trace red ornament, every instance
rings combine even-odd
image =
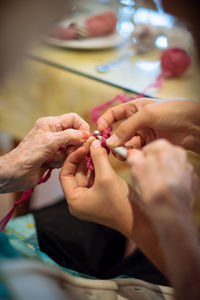
[[[187,52],[184,50],[178,47],[171,47],[164,51],[161,57],[161,63],[162,73],[162,77],[168,78],[171,77],[177,77],[183,74],[189,67],[191,63],[191,59]]]

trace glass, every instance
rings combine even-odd
[[[159,74],[159,58],[161,53],[159,49],[155,48],[143,56],[137,54],[132,56],[118,67],[106,73],[100,73],[97,69],[98,66],[117,59],[122,56],[127,49],[127,43],[126,42],[115,48],[97,50],[69,49],[61,48],[42,44],[30,54],[28,56],[38,62],[45,64],[95,80],[123,90],[130,93],[143,93],[147,86],[154,82]],[[155,10],[147,9],[143,7],[137,7],[142,3],[140,0],[136,1],[130,0],[91,0],[89,1],[80,1],[81,6],[80,9],[81,13],[89,15],[111,9],[119,14],[118,30],[121,30],[127,37],[130,40],[137,25],[141,23],[145,23],[154,25],[157,22],[168,22],[169,26],[173,26],[174,18],[165,18],[166,13],[162,18],[158,17],[163,13],[162,8],[158,6],[159,15]],[[167,89],[162,89],[155,91],[148,92],[147,96],[158,96],[162,98],[171,97],[188,97],[190,88],[186,88],[185,81],[189,84],[191,77],[188,76],[184,82],[184,87],[180,84],[181,80],[174,78],[164,84],[170,87]],[[164,45],[166,41],[164,34],[159,41],[160,45]],[[196,77],[196,73],[192,72],[192,77]],[[155,0],[159,5],[159,0]],[[174,83],[175,88],[171,88]]]
[[[130,37],[134,30],[133,15],[134,17],[135,10],[134,5],[135,7],[135,1],[131,0],[120,0],[119,3],[118,18],[119,20],[117,24],[117,29],[121,36],[125,37],[126,38]]]

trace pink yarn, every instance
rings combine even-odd
[[[101,137],[102,135],[101,143],[102,147],[104,147],[107,151],[108,155],[110,153],[110,149],[106,144],[106,139],[110,137],[111,133],[110,135],[112,129],[110,128],[112,127],[109,127],[104,130],[102,132]],[[94,167],[93,162],[91,157],[89,156],[87,160],[87,168],[92,171],[94,171]]]
[[[125,103],[136,98],[133,97],[128,95],[118,94],[112,99],[103,104],[93,108],[92,111],[91,116],[92,114],[92,120],[96,125],[98,118],[99,120],[100,114],[101,112],[111,106],[114,102],[119,101],[123,103]]]
[[[6,216],[1,220],[0,225],[0,231],[5,231],[5,229],[8,223],[12,217],[15,211],[15,208],[18,206],[20,206],[26,202],[29,198],[33,192],[36,186],[40,184],[44,183],[50,178],[52,171],[52,169],[49,169],[45,176],[42,178],[40,180],[37,184],[37,185],[32,188],[28,190],[23,193],[21,198],[20,200],[15,202],[12,208]]]
[[[162,76],[165,78],[176,77],[181,75],[188,69],[191,64],[191,59],[187,52],[184,50],[178,47],[173,47],[169,48],[162,53],[161,60]]]

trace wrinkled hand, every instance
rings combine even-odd
[[[124,144],[129,148],[139,148],[159,138],[164,138],[176,145],[182,146],[186,149],[195,151],[195,152],[200,153],[200,103],[187,100],[161,100],[141,98],[141,99],[131,101],[127,103],[116,106],[109,109],[98,119],[98,130],[102,130],[119,120],[128,119],[120,124],[110,139],[107,140],[108,145],[114,147]]]
[[[128,158],[128,161],[131,167],[131,172],[141,191],[141,197],[146,204],[150,206],[153,205],[164,205],[170,207],[177,212],[181,207],[186,208],[186,210],[191,210],[195,195],[197,186],[197,178],[192,166],[188,163],[185,151],[179,147],[171,145],[170,143],[165,140],[158,140],[144,147],[142,151],[138,150],[132,150]]]
[[[100,141],[96,140],[91,143],[90,152],[93,162],[95,170],[95,176],[92,181],[91,179],[89,185],[87,180],[88,172],[86,164],[86,157],[87,151],[86,146],[80,148],[68,156],[61,170],[60,177],[61,182],[69,207],[70,212],[75,216],[81,219],[102,224],[113,228],[128,236],[130,236],[133,224],[133,213],[131,204],[129,200],[129,188],[126,182],[121,179],[114,171],[111,166],[109,160],[108,155],[105,149],[100,146]]]
[[[28,189],[32,187],[37,183],[44,173],[49,167],[61,167],[72,146],[80,146],[89,136],[89,125],[82,119],[78,115],[73,113],[69,113],[55,117],[45,117],[37,120],[34,127],[16,148],[6,155],[0,158],[0,168],[1,172],[0,181],[0,192],[11,192]]]

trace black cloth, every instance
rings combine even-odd
[[[138,248],[133,254],[125,258],[124,257],[126,238],[118,232],[109,228],[98,224],[82,221],[71,215],[68,209],[67,203],[64,199],[53,205],[32,212],[35,219],[39,242],[40,249],[47,254],[60,265],[67,268],[92,276],[102,279],[110,279],[122,275],[126,275],[157,284],[168,285],[167,280],[144,255]]]

